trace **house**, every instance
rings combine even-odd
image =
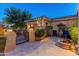
[[[75,24],[75,25],[79,24],[76,22],[78,22],[77,15],[71,15],[73,16],[68,16],[57,18],[49,18],[45,16],[40,16],[42,17],[35,18],[31,20],[30,20],[27,21],[26,19],[25,24],[27,25],[27,29],[31,28],[30,27],[35,29],[38,28],[46,28],[46,26],[52,26],[53,28],[53,30],[58,30],[58,29],[57,25],[62,23],[63,24],[67,26],[68,27],[69,27]]]

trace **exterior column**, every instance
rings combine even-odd
[[[29,41],[31,42],[35,41],[35,31],[33,27],[32,29],[29,23],[27,23],[27,24],[27,28]]]
[[[35,33],[33,29],[29,29],[29,41],[31,42],[35,41]]]
[[[8,39],[6,39],[6,43],[4,52],[8,52],[11,51],[16,48],[16,33],[12,31],[13,32],[9,32],[4,36]]]

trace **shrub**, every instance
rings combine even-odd
[[[35,32],[35,36],[40,37],[41,37],[45,34],[45,30],[43,29],[37,29]]]
[[[49,31],[53,29],[53,27],[52,26],[48,26],[45,28]]]
[[[46,32],[47,36],[51,36],[51,32],[52,34],[51,30],[54,28],[51,26],[47,26],[46,28]]]
[[[70,35],[71,37],[71,41],[74,43],[76,43],[78,38],[78,30],[77,26],[71,26],[69,30]]]
[[[6,42],[6,38],[4,37],[0,37],[0,52],[4,52]]]

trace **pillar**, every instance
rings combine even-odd
[[[32,28],[30,29],[29,30],[29,41],[31,42],[35,41],[35,32]]]
[[[6,43],[4,52],[8,52],[11,51],[16,48],[16,33],[12,31],[13,32],[7,32],[5,35],[5,36],[7,39],[6,38]]]

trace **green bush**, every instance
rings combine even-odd
[[[0,52],[4,52],[5,47],[6,43],[6,38],[4,37],[0,37]]]
[[[51,36],[51,33],[53,32],[51,32],[53,28],[53,26],[47,26],[46,28],[46,32],[47,36]]]
[[[78,38],[78,27],[76,26],[71,26],[69,30],[71,38],[71,41],[74,43],[76,43]]]
[[[35,34],[36,37],[41,37],[45,34],[45,30],[43,29],[36,29]]]
[[[49,31],[53,29],[53,27],[52,26],[48,26],[45,28]]]

